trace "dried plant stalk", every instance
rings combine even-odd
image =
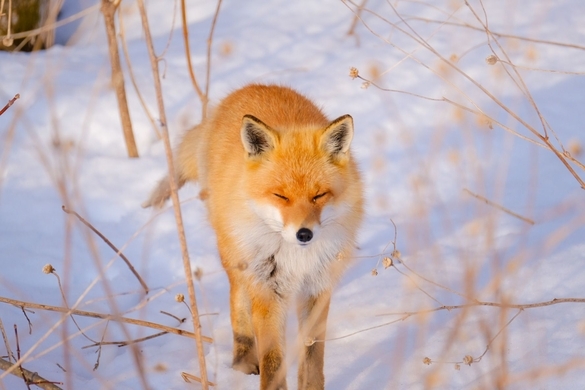
[[[11,374],[24,379],[27,384],[33,385],[45,390],[61,390],[61,388],[55,384],[39,376],[36,372],[32,372],[21,367],[17,370],[13,369],[14,364],[1,358],[0,359],[0,369],[6,371],[10,371]]]
[[[11,298],[0,297],[0,302],[10,304],[22,308],[30,308],[65,313],[68,315],[73,315],[97,318],[118,322],[136,325],[164,331],[174,334],[191,338],[195,338],[195,334],[187,331],[147,321],[108,314],[105,314],[93,312],[48,305],[10,299]],[[201,336],[202,341],[212,343],[213,339],[205,336]]]
[[[116,94],[123,132],[127,150],[128,156],[134,158],[139,156],[134,137],[125,90],[123,73],[121,67],[120,59],[115,28],[115,13],[121,0],[115,1],[102,0],[102,5],[101,9],[104,17],[106,27],[112,72],[111,82]]]
[[[194,288],[193,277],[186,240],[180,205],[177,190],[177,185],[174,172],[174,168],[172,152],[168,130],[161,85],[158,64],[158,59],[155,54],[146,11],[144,0],[138,0],[142,23],[152,68],[155,88],[164,144],[169,172],[169,178],[171,190],[171,195],[181,249],[185,275],[190,301],[190,306],[196,339],[201,381],[204,390],[209,388],[203,343],[201,332],[201,326]]]

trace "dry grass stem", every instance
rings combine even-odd
[[[413,316],[422,315],[445,310],[448,311],[464,309],[481,306],[497,307],[503,309],[519,309],[520,311],[514,316],[510,322],[523,310],[550,306],[563,303],[585,303],[585,298],[555,298],[549,301],[524,304],[518,304],[499,302],[476,301],[471,303],[459,305],[444,305],[436,308],[417,311],[388,313],[381,314],[378,316],[386,316],[397,315],[401,317],[388,322],[365,328],[340,336],[329,338],[325,340],[314,340],[314,342],[321,342],[341,340],[358,334],[388,326],[405,320]],[[458,326],[454,326],[454,329],[458,329]]]
[[[116,254],[118,256],[123,260],[137,279],[143,288],[146,294],[150,293],[148,287],[142,278],[138,273],[127,257],[98,230],[76,212],[69,210],[63,205],[62,208],[65,213],[74,215],[85,225],[89,228],[103,240]]]
[[[138,98],[141,105],[151,124],[158,140],[162,138],[159,130],[154,118],[149,109],[141,93],[137,83],[134,75],[132,63],[130,58],[126,41],[125,36],[125,31],[123,19],[123,13],[119,13],[118,17],[119,23],[120,31],[119,35],[123,53],[127,66],[130,79]]]
[[[193,383],[190,381],[192,380],[198,383],[202,383],[201,379],[198,377],[188,373],[182,371],[181,376],[185,382],[189,383]],[[209,386],[215,386],[215,383],[211,382],[208,382]]]
[[[27,385],[31,384],[45,390],[61,390],[61,387],[57,386],[57,384],[61,385],[63,383],[49,381],[40,376],[38,373],[30,371],[21,367],[17,370],[14,369],[14,364],[1,358],[0,359],[0,370],[7,371],[14,375],[23,379]]]
[[[411,27],[390,2],[387,3],[394,13],[412,33],[385,18],[373,11],[366,9],[364,11],[393,27],[398,31],[412,39],[430,52],[448,67],[452,69],[458,74],[478,89],[483,93],[512,118],[520,124],[531,133],[551,151],[562,163],[583,189],[585,189],[585,183],[572,167],[564,156],[550,141],[547,135],[543,135],[512,110],[481,84],[451,61],[443,56],[424,39]],[[475,103],[458,87],[425,63],[394,43],[388,38],[377,33],[368,24],[363,18],[358,15],[356,10],[349,5],[350,3],[354,8],[359,6],[351,0],[342,0],[345,5],[359,18],[368,31],[381,40],[391,46],[408,56],[413,60],[426,69],[432,72],[448,84],[454,89],[466,97],[468,101],[479,109]],[[429,100],[446,101],[444,97],[443,99],[431,99]],[[486,33],[490,34],[486,26]]]
[[[0,110],[0,115],[4,114],[8,109],[8,108],[12,106],[16,100],[20,98],[20,94],[16,94],[13,98],[9,100],[7,104],[1,109]]]
[[[18,361],[14,364],[16,365],[19,372],[20,376],[24,381],[26,385],[28,390],[30,390],[30,386],[29,384],[21,362],[20,346],[18,334],[18,328],[16,324],[15,323],[14,328],[16,344],[16,348]],[[12,372],[16,372],[14,369]]]
[[[115,15],[121,0],[114,1],[102,0],[102,5],[101,10],[104,16],[106,28],[112,73],[111,78],[111,82],[116,94],[121,123],[127,151],[129,157],[136,158],[139,156],[134,137],[127,100],[124,83],[124,78],[121,66],[115,27]]]
[[[186,281],[188,289],[192,317],[195,335],[201,377],[203,389],[207,390],[209,385],[208,381],[200,319],[197,304],[191,266],[188,251],[178,193],[173,160],[173,156],[167,124],[158,65],[158,59],[155,53],[151,35],[145,6],[143,0],[138,0],[139,8],[148,51],[152,69],[158,106],[167,161],[171,191],[171,195],[181,250]],[[183,20],[185,26],[186,19],[184,15]],[[186,8],[183,2],[182,9]]]
[[[22,308],[22,307],[64,313],[68,315],[76,315],[107,320],[117,322],[135,325],[165,331],[170,333],[195,339],[195,334],[187,331],[147,321],[119,316],[94,312],[86,311],[70,308],[61,307],[22,301],[12,299],[3,297],[0,297],[0,302],[10,304],[17,307]],[[201,336],[202,341],[209,343],[213,343],[213,339],[206,336]]]
[[[494,202],[465,188],[463,191],[473,197],[482,201],[486,204],[494,207],[506,213],[527,223],[531,225],[535,225],[535,221],[529,218],[521,216],[521,215],[514,212],[506,208],[505,207]]]
[[[490,31],[492,35],[502,38],[506,38],[541,44],[547,45],[551,45],[575,49],[581,50],[585,50],[585,46],[569,43],[554,41],[538,39],[516,35],[492,31]],[[407,20],[422,21],[426,23],[432,23],[450,26],[460,27],[482,32],[485,32],[484,28],[475,26],[465,23],[456,22],[426,18],[404,14],[404,19]]]
[[[1,319],[0,320],[0,333],[2,333],[3,340],[6,348],[8,361],[11,362],[14,357],[14,355],[11,349],[3,323]]]
[[[213,37],[219,13],[221,8],[222,0],[217,0],[217,4],[212,22],[210,29],[209,35],[207,41],[207,49],[206,72],[205,99],[202,103],[202,110],[203,114],[202,117],[202,121],[206,117],[209,99],[210,78],[211,68],[211,52],[213,40]]]
[[[188,71],[195,90],[202,104],[202,119],[204,119],[206,114],[207,96],[203,92],[198,83],[194,72],[193,67],[191,60],[188,26],[187,23],[187,19],[186,0],[181,0],[182,29],[183,33],[183,37],[185,49],[185,55],[187,62]]]

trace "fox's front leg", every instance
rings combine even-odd
[[[285,346],[285,327],[287,306],[284,298],[269,289],[265,289],[255,286],[253,293],[251,294],[252,308],[252,317],[257,343],[258,353],[260,365],[260,390],[286,390],[286,372],[284,348]]]
[[[236,370],[249,374],[259,374],[259,364],[251,313],[251,303],[247,287],[241,273],[242,271],[236,269],[228,272],[228,276],[230,283],[230,312],[233,334],[233,358],[232,367]]]
[[[298,390],[323,390],[325,381],[323,370],[324,366],[324,341],[326,334],[326,323],[329,309],[331,293],[330,291],[326,291],[317,296],[299,297],[298,308],[299,329],[300,341],[302,343],[298,373]]]

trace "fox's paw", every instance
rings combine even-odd
[[[232,368],[236,370],[244,373],[248,375],[258,375],[259,373],[259,365],[257,364],[252,363],[244,361],[241,361],[232,365]]]

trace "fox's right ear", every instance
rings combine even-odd
[[[241,135],[242,143],[249,157],[259,157],[263,154],[275,148],[277,137],[276,132],[257,118],[251,115],[245,115],[242,120]]]

